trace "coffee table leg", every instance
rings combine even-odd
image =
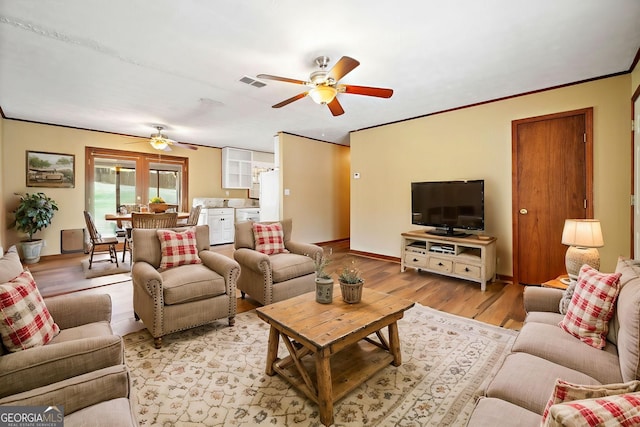
[[[331,376],[330,358],[328,354],[324,356],[323,351],[318,351],[315,356],[316,358],[316,368],[318,392],[318,403],[321,423],[327,426],[333,425],[333,396]]]
[[[278,349],[279,341],[279,332],[275,327],[271,326],[269,336],[267,357],[266,366],[266,374],[272,377],[275,373],[273,365],[277,358]]]
[[[401,358],[401,352],[399,338],[399,333],[397,323],[393,322],[388,326],[390,351],[394,358],[392,364],[397,367],[401,365],[402,361]]]

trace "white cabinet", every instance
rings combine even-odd
[[[200,217],[199,224],[207,224],[209,227],[209,239],[211,245],[230,243],[234,242],[234,237],[235,231],[234,224],[235,214],[233,208],[209,208],[207,209],[202,209]]]
[[[252,179],[253,153],[249,150],[238,149],[229,147],[222,148],[222,187],[233,189],[250,189],[252,185]]]
[[[401,267],[402,273],[408,267],[473,281],[481,283],[481,291],[486,291],[486,283],[494,278],[496,274],[496,238],[488,237],[481,239],[476,236],[462,237],[446,237],[430,235],[422,231],[402,232]]]

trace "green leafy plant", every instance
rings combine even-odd
[[[150,199],[150,203],[165,203],[165,200],[162,198],[157,196]]]
[[[343,283],[350,284],[358,284],[364,281],[360,274],[360,270],[356,268],[356,264],[355,261],[351,261],[351,262],[348,266],[344,266],[339,276],[339,281]]]
[[[27,193],[20,196],[20,202],[15,212],[15,225],[18,231],[26,233],[29,235],[28,241],[33,241],[33,235],[39,231],[47,227],[51,224],[54,214],[58,209],[56,202],[42,193]]]

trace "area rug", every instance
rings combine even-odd
[[[130,262],[120,262],[120,258],[117,267],[115,263],[113,263],[99,259],[96,261],[95,257],[90,270],[89,268],[89,258],[81,260],[81,263],[85,277],[88,279],[110,275],[126,273],[130,273],[131,267]]]
[[[145,330],[124,336],[126,362],[131,372],[133,393],[137,399],[138,421],[141,425],[270,426],[320,426],[318,407],[277,375],[270,377],[264,373],[269,327],[252,311],[238,314],[235,327],[220,322],[166,336],[162,349],[154,349],[152,336]],[[464,426],[469,418],[479,391],[493,375],[512,346],[517,332],[449,314],[416,304],[399,323],[403,364],[398,367],[388,366],[334,405],[335,426],[433,426],[437,425]],[[286,354],[283,346],[278,354]]]

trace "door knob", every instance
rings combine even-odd
[[[528,210],[523,208],[519,210],[520,214],[524,215],[528,213]]]

